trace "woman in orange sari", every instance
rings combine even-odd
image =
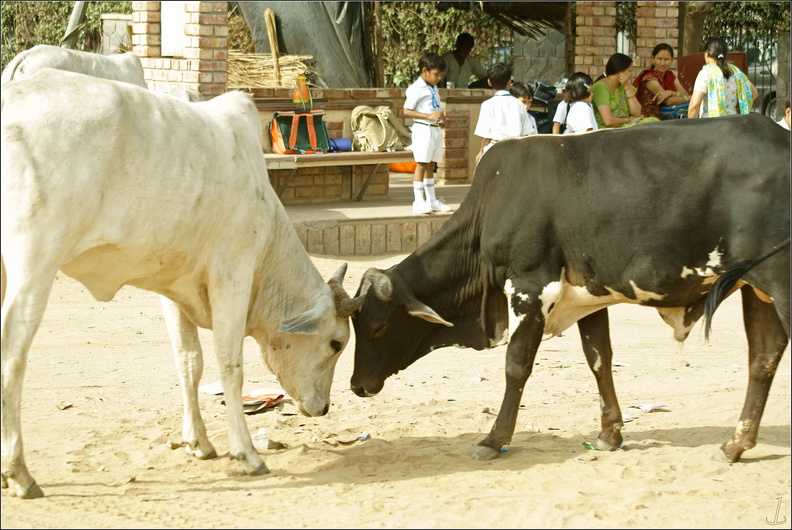
[[[661,120],[660,108],[689,103],[689,95],[676,76],[670,68],[673,60],[673,48],[665,43],[660,43],[652,50],[652,63],[651,68],[642,71],[633,82],[638,100],[641,105],[643,115],[655,117]]]

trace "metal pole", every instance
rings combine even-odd
[[[87,7],[87,2],[83,1],[75,1],[66,32],[61,42],[61,46],[65,48],[74,49],[79,32],[82,28],[86,17]]]

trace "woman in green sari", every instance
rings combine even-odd
[[[635,89],[630,82],[633,60],[625,54],[615,53],[609,59],[606,66],[605,74],[592,85],[593,101],[597,123],[600,129],[609,128],[627,127],[641,123],[658,122],[658,118],[642,116],[642,107],[636,96]]]

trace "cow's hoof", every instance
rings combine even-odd
[[[258,468],[251,473],[252,476],[258,476],[270,473],[270,471],[264,463],[262,463]]]
[[[499,453],[500,452],[490,447],[485,445],[478,445],[475,450],[472,456],[474,460],[486,461],[494,459],[498,456]]]
[[[34,482],[34,483],[29,486],[26,490],[18,494],[18,497],[22,499],[32,499],[44,497],[44,494],[40,487]]]
[[[712,460],[728,463],[735,463],[739,461],[744,450],[746,449],[731,441],[725,443],[720,447],[720,451],[713,455]]]

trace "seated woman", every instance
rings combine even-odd
[[[670,69],[674,56],[672,47],[665,43],[660,43],[653,50],[651,55],[652,59],[651,68],[642,71],[633,82],[636,92],[636,97],[642,107],[642,113],[647,116],[652,116],[662,120],[659,108],[684,104],[689,102],[689,95],[678,79],[674,72]]]
[[[725,58],[728,53],[728,47],[724,40],[717,38],[712,38],[705,44],[704,55],[705,63],[695,81],[688,111],[688,118],[707,117],[713,117],[737,114],[746,114],[751,112],[754,99],[758,96],[757,90],[745,74],[736,66],[727,62]]]
[[[593,102],[596,120],[600,129],[609,128],[626,127],[638,124],[659,121],[658,118],[641,116],[642,108],[636,97],[636,93],[630,81],[633,60],[625,54],[615,53],[609,59],[606,66],[605,75],[600,77],[592,86]]]

